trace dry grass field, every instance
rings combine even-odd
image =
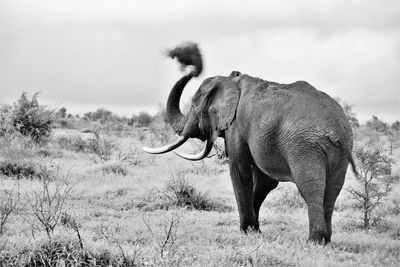
[[[113,144],[112,152],[104,162],[94,153],[85,152],[82,144],[94,137],[93,133],[83,133],[78,130],[55,129],[48,144],[44,146],[35,146],[22,137],[11,136],[1,139],[1,152],[2,162],[11,161],[25,167],[32,166],[31,173],[18,175],[2,175],[0,179],[3,210],[11,201],[15,207],[5,221],[0,241],[0,266],[33,266],[37,265],[56,266],[76,265],[87,266],[134,266],[151,265],[174,266],[398,266],[400,258],[400,188],[397,184],[382,204],[375,210],[373,226],[367,230],[362,229],[362,212],[354,208],[354,202],[346,190],[342,191],[337,202],[333,220],[334,231],[331,243],[325,246],[307,243],[308,231],[307,210],[294,184],[282,183],[267,198],[262,208],[260,226],[262,233],[243,234],[239,230],[239,218],[228,171],[228,164],[214,156],[200,162],[188,162],[172,154],[156,156],[146,154],[140,150],[143,143],[156,145],[160,143],[147,129],[132,128],[130,133],[116,135],[112,133],[104,134],[100,137],[102,144]],[[344,188],[357,183],[350,170]],[[199,146],[193,143],[183,149],[194,150]],[[393,157],[399,160],[400,151],[395,149]],[[399,174],[400,167],[394,165],[393,170]]]

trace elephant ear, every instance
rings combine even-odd
[[[240,96],[240,91],[236,83],[228,78],[221,81],[216,82],[212,88],[208,92],[202,101],[201,110],[202,116],[200,116],[200,130],[209,130],[211,141],[214,141],[222,131],[227,129],[231,125],[235,118],[237,108]]]

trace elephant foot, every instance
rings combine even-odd
[[[313,243],[316,244],[326,245],[327,244],[331,241],[330,237],[327,232],[323,231],[316,231],[312,233],[311,232],[309,238],[307,242]]]
[[[261,229],[260,231],[259,226],[258,224],[254,225],[256,224],[247,224],[245,225],[241,225],[240,227],[241,231],[247,234],[248,233],[261,233]]]

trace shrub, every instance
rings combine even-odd
[[[128,173],[127,169],[119,162],[109,162],[111,163],[106,163],[101,166],[101,168],[100,168],[104,175],[105,174],[110,174],[126,176]]]
[[[213,205],[210,205],[207,195],[200,192],[184,178],[177,176],[179,177],[173,177],[168,181],[166,186],[169,191],[173,193],[176,206],[181,207],[187,207],[191,209],[206,210],[211,210]]]
[[[12,115],[12,123],[15,129],[23,135],[28,136],[37,143],[47,142],[52,130],[53,125],[54,121],[54,112],[45,108],[44,106],[39,105],[37,98],[38,98],[38,93],[34,94],[31,100],[28,99],[25,92],[23,92],[20,98],[14,105]]]
[[[391,124],[391,129],[395,131],[400,132],[400,121],[396,121]]]
[[[369,149],[359,148],[356,151],[356,157],[359,174],[357,178],[360,184],[359,188],[352,188],[347,189],[354,199],[358,200],[358,205],[355,206],[362,210],[364,215],[363,222],[364,228],[370,228],[372,218],[371,216],[372,212],[390,192],[392,184],[399,178],[391,175],[391,168],[394,161],[384,154],[382,148],[378,147],[370,147]]]
[[[140,127],[148,127],[153,120],[153,117],[149,114],[146,112],[140,112],[139,115],[135,115],[132,117],[132,121],[137,123],[136,124]]]
[[[117,149],[117,147],[115,143],[110,138],[106,137],[100,135],[99,131],[95,131],[94,133],[94,137],[87,140],[88,144],[87,142],[88,149],[90,152],[95,154],[100,160],[103,163],[110,160],[113,152]]]
[[[147,219],[143,218],[143,220],[148,230],[159,249],[159,254],[161,259],[166,260],[167,256],[168,257],[175,254],[178,247],[177,245],[178,243],[177,241],[179,237],[178,235],[178,231],[182,215],[176,214],[172,214],[171,217],[165,220],[163,225],[164,231],[162,235],[156,235],[155,232],[150,223],[150,218]]]
[[[60,220],[61,224],[67,229],[73,230],[77,235],[78,240],[81,248],[84,249],[82,239],[80,234],[80,230],[79,230],[81,226],[76,220],[73,216],[65,212],[64,211],[61,215]]]
[[[168,180],[164,189],[163,190],[155,189],[152,190],[140,198],[136,205],[137,208],[147,211],[150,211],[158,209],[163,209],[167,210],[174,207],[182,207],[190,209],[209,211],[226,212],[232,211],[232,207],[228,205],[221,199],[213,199],[206,193],[201,192],[184,177],[180,176],[180,174],[176,175],[172,174],[170,179]]]
[[[366,122],[366,124],[367,128],[386,134],[389,128],[388,124],[379,119],[377,116],[372,116],[372,119]]]
[[[0,164],[0,173],[8,177],[14,177],[18,179],[28,178],[31,179],[38,178],[42,175],[37,172],[37,171],[33,163],[31,162],[19,162],[1,161]]]
[[[96,111],[92,112],[85,113],[83,117],[84,119],[92,121],[99,121],[100,123],[104,123],[106,122],[114,119],[114,116],[111,111],[107,110],[103,108],[98,108]]]
[[[0,137],[2,137],[6,135],[13,134],[15,130],[13,126],[12,117],[12,106],[8,105],[3,105],[1,106],[0,107]]]
[[[4,232],[6,226],[10,221],[10,215],[17,209],[17,205],[19,200],[19,188],[18,184],[16,184],[10,189],[3,188],[0,192],[0,234],[1,236]]]
[[[78,243],[68,240],[59,240],[54,242],[48,242],[41,244],[36,248],[32,250],[25,250],[18,253],[9,253],[0,255],[0,266],[135,266],[135,260],[119,257],[121,256],[113,255],[107,251],[96,252],[86,249],[82,249]]]
[[[88,146],[86,141],[79,136],[61,136],[56,138],[56,142],[61,148],[74,151],[75,152],[85,152],[88,150]]]
[[[50,243],[52,240],[52,234],[59,223],[61,216],[64,212],[64,206],[72,186],[64,182],[58,181],[52,181],[49,179],[41,179],[41,186],[37,189],[29,193],[27,193],[25,197],[27,206],[33,223],[32,228],[45,231]]]
[[[43,157],[50,155],[49,151],[41,147],[28,137],[23,136],[18,133],[13,134],[7,134],[0,138],[0,175],[11,177],[18,179],[41,179],[49,177],[51,171],[45,163]]]
[[[116,158],[118,162],[128,164],[126,165],[132,166],[136,166],[143,165],[144,163],[144,161],[141,155],[140,149],[136,148],[126,151],[121,151],[121,149],[122,148],[118,147],[119,152],[118,150],[117,156]]]
[[[60,128],[73,129],[75,128],[75,124],[74,126],[75,120],[73,119],[68,118],[64,118],[62,119],[58,119],[58,123]]]
[[[183,175],[179,173],[174,175],[172,173],[169,180],[166,185],[166,190],[172,193],[174,197],[172,200],[174,205],[178,207],[186,207],[192,209],[210,211],[228,212],[233,209],[220,200],[218,199],[211,199],[207,193],[203,193],[197,189],[194,185],[190,184],[189,182]]]

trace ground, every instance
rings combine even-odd
[[[308,235],[308,220],[306,208],[294,185],[289,183],[282,183],[267,198],[261,209],[260,218],[261,233],[244,234],[239,231],[239,219],[227,165],[214,157],[194,163],[183,160],[172,154],[154,156],[143,153],[140,148],[143,143],[150,144],[149,139],[136,136],[112,137],[122,151],[134,151],[136,161],[127,164],[114,158],[104,164],[91,153],[75,152],[59,146],[56,140],[61,136],[80,136],[90,139],[91,133],[83,134],[77,130],[56,129],[49,144],[44,148],[47,152],[35,157],[34,162],[44,162],[47,167],[59,173],[72,187],[62,209],[63,215],[68,214],[77,224],[83,248],[94,253],[110,253],[109,257],[129,259],[132,264],[142,265],[195,266],[397,266],[400,261],[400,215],[392,212],[389,199],[384,206],[379,207],[375,215],[379,219],[370,230],[362,229],[362,212],[354,208],[347,191],[343,190],[339,197],[333,217],[333,231],[332,242],[325,246],[306,242]],[[46,232],[38,228],[28,202],[32,200],[32,192],[40,192],[42,184],[39,179],[19,179],[18,184],[21,195],[18,209],[12,215],[0,240],[0,255],[32,255],[32,251],[49,241]],[[218,200],[224,208],[223,212],[199,210],[169,206],[159,209],[156,204],[163,201],[163,193],[171,177],[181,177],[209,199]],[[59,222],[51,236],[53,241],[78,243],[77,232]],[[0,179],[2,188],[13,188],[17,179],[3,176]],[[356,183],[349,169],[344,188]],[[400,195],[398,185],[391,193]],[[394,171],[399,173],[399,168],[394,165]],[[399,152],[395,151],[395,157],[399,158]],[[120,168],[124,171],[111,171]],[[188,145],[185,149],[194,149]]]

